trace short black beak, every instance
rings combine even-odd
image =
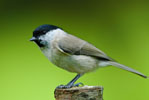
[[[34,37],[33,37],[29,40],[32,41],[36,41],[38,39]]]

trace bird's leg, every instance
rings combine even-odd
[[[69,88],[73,87],[78,86],[81,84],[84,85],[81,83],[73,84],[84,74],[78,74],[74,77],[76,78],[74,78],[66,85],[61,85],[56,88]]]
[[[74,77],[76,78],[74,78],[66,85],[69,86],[80,86],[78,85],[83,83],[81,83],[73,84],[84,74],[78,74]]]

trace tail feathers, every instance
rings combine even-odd
[[[124,65],[120,64],[119,63],[110,61],[110,63],[109,61],[110,65],[115,66],[119,68],[123,69],[136,74],[142,77],[147,78],[148,78],[148,77],[141,73],[135,70]]]

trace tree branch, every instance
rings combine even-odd
[[[54,95],[55,95],[56,100],[103,100],[103,87],[99,86],[85,86],[81,87],[75,87],[67,89],[55,89]]]

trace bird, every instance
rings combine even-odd
[[[33,35],[31,39],[29,40],[35,42],[43,53],[50,61],[51,62],[58,67],[73,73],[77,73],[77,74],[68,84],[64,85],[60,85],[56,88],[71,88],[77,86],[84,83],[79,83],[75,84],[76,81],[82,76],[86,73],[91,72],[98,69],[99,68],[109,66],[114,66],[118,68],[120,68],[138,75],[144,78],[148,78],[148,77],[140,72],[122,64],[121,64],[114,60],[102,51],[93,45],[88,42],[77,37],[68,33],[61,28],[57,26],[49,24],[39,25],[33,32]]]

